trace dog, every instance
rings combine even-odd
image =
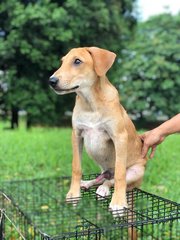
[[[72,176],[70,189],[66,196],[67,202],[74,198],[80,197],[80,187],[88,188],[95,184],[101,183],[96,192],[98,196],[105,197],[110,194],[110,188],[114,185],[114,190],[109,207],[112,212],[119,212],[120,216],[127,206],[126,191],[140,186],[144,174],[146,163],[146,158],[142,158],[141,153],[142,147],[142,143],[132,122],[120,102],[118,92],[115,87],[111,84],[106,76],[107,71],[111,68],[116,58],[116,54],[110,51],[96,47],[84,47],[80,48],[75,48],[69,51],[62,59],[62,64],[58,70],[49,78],[49,83],[51,87],[57,94],[61,95],[76,92],[75,106],[73,111],[72,122],[73,129],[72,132],[72,146],[73,150],[72,171]],[[81,159],[82,155],[83,145],[85,146],[87,152],[96,162],[101,167],[102,173],[101,178],[88,181],[82,181]],[[110,177],[106,179],[105,174],[109,173]]]

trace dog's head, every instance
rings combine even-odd
[[[62,58],[62,64],[58,70],[50,77],[49,82],[50,86],[54,89],[57,94],[64,94],[73,92],[80,91],[84,88],[89,87],[93,85],[95,81],[98,81],[98,78],[105,76],[107,71],[109,70],[113,63],[116,57],[115,53],[102,49],[95,47],[86,47],[84,48],[75,48],[70,51],[67,55]]]

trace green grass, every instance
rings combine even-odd
[[[0,124],[0,180],[19,179],[26,179],[46,177],[56,176],[71,175],[71,161],[72,157],[71,140],[71,129],[67,128],[32,128],[31,130],[27,131],[23,128],[14,131],[8,130],[3,130],[3,126]],[[180,191],[180,178],[178,173],[180,164],[179,148],[180,144],[180,135],[171,135],[162,144],[158,146],[154,159],[148,161],[147,167],[142,187],[142,189],[150,192],[170,199],[174,201],[179,201]],[[88,174],[100,171],[99,170],[98,166],[88,157],[86,153],[83,153],[83,173]]]

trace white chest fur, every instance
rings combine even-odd
[[[103,168],[108,168],[108,166],[106,166],[108,163],[111,154],[111,159],[112,157],[112,142],[106,128],[106,122],[99,113],[95,112],[91,113],[85,112],[86,113],[82,113],[79,115],[73,116],[73,124],[80,132],[82,139],[83,137],[85,147],[88,154]]]
[[[85,112],[78,115],[77,114],[75,118],[73,115],[73,125],[82,133],[82,137],[85,137],[85,135],[91,136],[92,139],[93,135],[95,138],[97,134],[98,136],[103,133],[107,135],[106,129],[106,125],[105,122],[100,114],[96,112]]]

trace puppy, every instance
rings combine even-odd
[[[111,84],[106,76],[107,71],[110,69],[116,57],[115,53],[95,47],[84,47],[82,48],[74,48],[62,58],[62,66],[49,78],[49,83],[56,93],[60,95],[74,92],[77,94],[76,99],[75,106],[73,111],[72,122],[73,127],[72,136],[73,158],[72,163],[72,177],[70,189],[67,195],[67,201],[71,201],[72,198],[80,197],[80,187],[89,187],[97,183],[102,183],[97,189],[97,195],[104,197],[110,194],[110,187],[114,186],[114,192],[109,206],[112,211],[116,211],[121,215],[124,208],[127,208],[126,191],[140,185],[144,174],[146,159],[141,156],[142,143],[136,132],[135,128],[122,105],[120,104],[118,92],[115,87]],[[95,179],[90,181],[81,181],[82,174],[81,165],[81,161],[83,145],[85,146],[87,152],[97,163],[105,173],[110,173],[111,177],[107,179],[103,176],[100,180]]]

